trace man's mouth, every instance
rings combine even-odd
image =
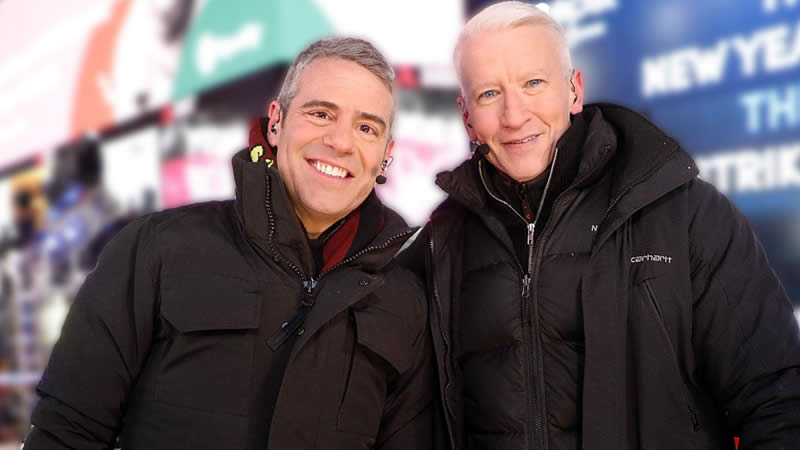
[[[516,140],[506,141],[505,144],[523,144],[529,142],[537,137],[539,135],[532,135],[520,140]]]
[[[349,172],[344,168],[328,164],[318,160],[309,160],[309,164],[319,172],[326,175],[341,179],[351,176]]]

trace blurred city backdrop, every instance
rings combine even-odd
[[[443,196],[433,183],[435,174],[463,160],[470,150],[455,101],[458,91],[450,54],[464,19],[490,2],[474,0],[288,0],[0,0],[0,443],[18,443],[26,431],[37,383],[75,292],[94,265],[101,247],[123,226],[138,215],[195,202],[231,198],[234,193],[229,157],[248,143],[248,133],[274,95],[289,63],[310,41],[336,33],[371,39],[397,69],[396,157],[378,194],[413,225],[420,225]],[[697,160],[702,177],[714,183],[747,215],[796,308],[800,308],[800,3],[796,0],[556,0],[538,3],[564,25],[586,86],[587,102],[617,102],[640,111],[680,141]]]

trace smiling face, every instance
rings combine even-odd
[[[380,174],[382,161],[390,155],[394,143],[390,139],[390,126],[394,104],[391,92],[379,77],[355,62],[335,57],[324,57],[312,61],[300,75],[297,92],[286,111],[281,112],[277,101],[270,105],[270,127],[276,125],[276,133],[268,133],[269,144],[277,147],[277,167],[296,214],[312,238],[355,209],[364,201],[373,188],[376,176]]]
[[[524,25],[514,28],[496,31],[481,31],[467,38],[460,49],[459,71],[463,96],[459,100],[468,134],[472,140],[488,144],[491,150],[487,157],[494,166],[519,182],[528,181],[543,172],[552,159],[556,143],[570,125],[570,114],[582,111],[583,92],[581,74],[577,71],[571,79],[553,31],[544,26]]]

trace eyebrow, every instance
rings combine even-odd
[[[358,116],[365,119],[370,120],[376,123],[380,126],[382,134],[386,130],[387,126],[386,122],[380,117],[374,114],[369,113],[365,112],[358,112]]]
[[[300,108],[303,109],[317,107],[321,107],[337,111],[341,110],[337,104],[328,101],[320,100],[310,100],[302,105]]]
[[[527,81],[532,79],[539,78],[550,78],[549,73],[542,69],[538,68],[528,72],[521,78]],[[487,90],[496,88],[500,84],[495,82],[488,82],[480,84],[471,91],[470,92],[473,97],[483,93]]]
[[[335,103],[323,100],[310,100],[302,105],[300,108],[304,109],[316,107],[321,107],[329,109],[336,112],[340,111],[341,108]],[[387,122],[379,116],[371,113],[361,111],[357,111],[357,116],[360,118],[372,121],[378,124],[381,128],[381,134],[387,129]]]

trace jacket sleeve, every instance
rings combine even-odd
[[[412,298],[407,299],[418,304],[418,318],[412,346],[413,361],[409,370],[397,377],[390,385],[386,403],[375,448],[377,450],[399,450],[412,449],[427,450],[433,448],[433,402],[436,386],[436,368],[431,339],[427,327],[427,310],[422,286],[415,277],[415,285]]]
[[[48,365],[36,389],[41,398],[31,415],[32,430],[26,439],[25,450],[70,448],[89,449],[105,449],[113,447],[130,388],[142,365],[152,339],[154,323],[154,309],[156,300],[155,267],[151,253],[151,228],[146,219],[138,219],[119,233],[102,252],[97,267],[89,275],[79,291],[66,319],[59,339],[53,348]]]
[[[740,450],[775,448],[794,448],[800,440],[800,332],[788,297],[768,262],[762,247],[742,214],[721,194],[708,184],[696,179],[690,186],[690,240],[692,284],[694,303],[693,345],[698,372],[719,408],[725,412],[729,429],[740,438]]]

